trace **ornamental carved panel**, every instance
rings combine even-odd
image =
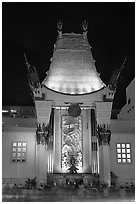
[[[97,128],[97,136],[99,144],[99,146],[102,145],[110,145],[111,133],[110,129],[109,129],[108,125],[104,124],[102,125],[98,125]]]

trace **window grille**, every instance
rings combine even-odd
[[[131,163],[131,144],[127,143],[119,143],[116,145],[117,157],[117,161],[119,164],[122,163],[127,163],[125,164],[130,163]]]
[[[18,141],[14,142],[16,141],[12,142],[12,162],[25,162],[26,160],[27,145],[27,143],[23,141],[23,142]]]

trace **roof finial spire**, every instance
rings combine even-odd
[[[28,69],[29,69],[31,65],[28,63],[27,58],[25,53],[24,52],[25,64],[26,64]]]
[[[84,21],[82,21],[83,32],[84,38],[85,40],[87,37],[87,33],[88,27],[88,23],[85,19]]]
[[[60,19],[57,24],[58,31],[58,35],[60,39],[62,36],[62,29],[63,23]]]
[[[116,90],[117,87],[120,80],[120,75],[124,67],[125,67],[125,63],[127,59],[127,58],[126,56],[120,68],[114,70],[114,71],[111,77],[109,84],[109,88],[112,90]]]

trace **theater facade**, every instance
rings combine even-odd
[[[28,107],[3,107],[3,129],[2,142],[3,153],[2,168],[3,182],[25,183],[26,178],[36,177],[38,185],[45,184],[51,181],[60,185],[65,185],[68,179],[82,178],[84,183],[88,184],[92,183],[94,179],[98,179],[100,184],[105,183],[112,184],[112,172],[117,179],[117,183],[134,182],[134,170],[135,165],[134,158],[134,147],[135,143],[134,132],[134,89],[134,80],[131,84],[128,89],[133,90],[127,92],[127,103],[118,116],[117,120],[111,120],[112,106],[117,84],[121,71],[123,70],[125,61],[119,69],[115,70],[108,85],[105,85],[101,79],[96,69],[95,63],[87,37],[88,24],[85,20],[82,25],[83,29],[83,34],[69,33],[62,33],[62,23],[58,22],[58,36],[55,44],[50,66],[45,78],[42,83],[40,83],[36,69],[28,63],[26,56],[25,57],[29,81],[33,96],[35,107],[29,107],[23,115],[23,110]],[[76,172],[70,172],[71,166],[75,167]]]

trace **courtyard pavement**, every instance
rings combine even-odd
[[[134,192],[128,192],[119,190],[117,191],[109,191],[109,193],[105,193],[101,191],[97,192],[99,191],[88,189],[70,189],[64,188],[54,187],[51,189],[47,189],[42,191],[40,190],[35,190],[21,189],[17,191],[10,191],[6,193],[3,193],[2,200],[4,202],[112,202],[126,202],[135,201],[135,197]]]

